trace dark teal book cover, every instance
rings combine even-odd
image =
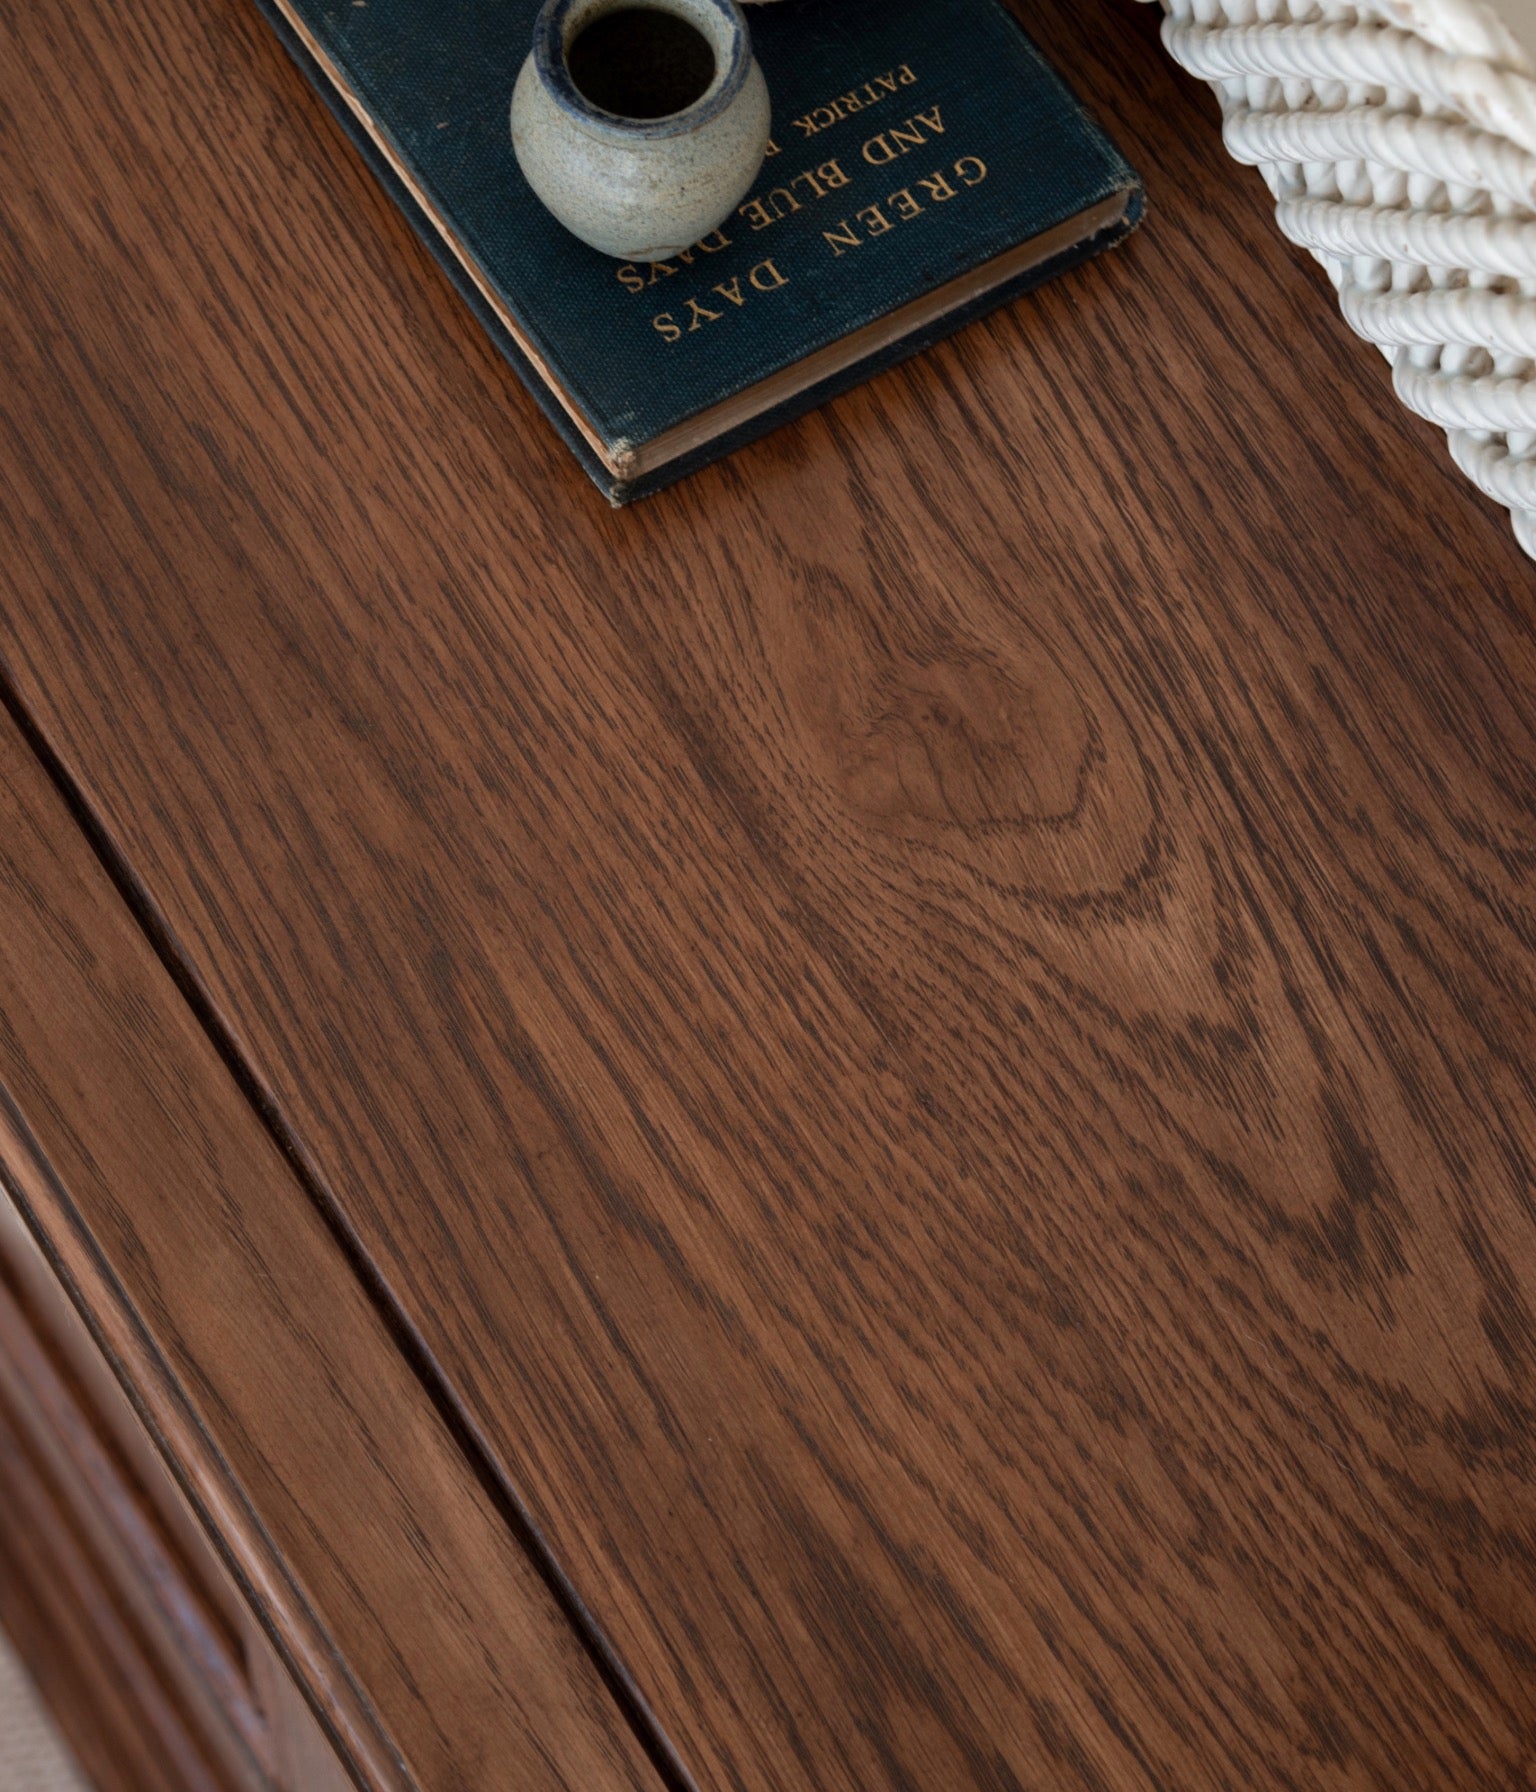
[[[538,0],[260,0],[275,26],[606,495],[616,503],[641,495],[726,452],[1118,240],[1141,216],[1139,181],[998,0],[790,0],[745,8],[773,106],[773,141],[757,185],[730,220],[687,253],[660,264],[617,263],[571,237],[531,193],[513,154],[509,118],[512,89],[531,40]]]

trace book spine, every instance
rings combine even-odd
[[[736,430],[711,440],[699,449],[631,483],[612,485],[606,492],[613,504],[622,505],[653,495],[717,459],[743,447],[879,373],[925,351],[977,319],[1008,304],[1113,247],[1132,232],[1144,216],[1145,196],[1134,176],[1127,183],[1127,207],[1120,221],[981,295],[968,304],[949,311],[894,344],[854,362],[781,405],[754,418]]]
[[[397,207],[543,413],[597,487],[615,506],[625,503],[632,488],[616,481],[523,353],[458,257],[454,254],[393,167],[272,0],[254,0],[286,50],[346,134],[384,190]]]

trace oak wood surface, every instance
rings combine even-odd
[[[1533,1483],[1533,579],[1496,514],[1462,486],[1272,226],[1261,185],[1223,160],[1212,107],[1161,62],[1151,9],[1040,0],[1029,21],[1148,177],[1152,218],[1128,247],[659,499],[608,514],[246,8],[79,6],[5,15],[4,138],[31,151],[0,207],[0,353],[18,381],[0,428],[0,514],[10,586],[0,639],[17,690],[165,919],[169,939],[261,1082],[308,1176],[433,1354],[434,1373],[538,1524],[703,1788],[1515,1791],[1536,1774],[1536,1487]]]
[[[315,1725],[279,1683],[295,1677],[325,1721],[344,1763],[368,1788],[656,1792],[658,1782],[626,1719],[503,1511],[417,1379],[323,1220],[193,1015],[9,715],[0,709],[0,1249],[5,1276],[35,1287],[44,1273],[74,1302],[240,1590],[251,1636],[220,1637],[218,1588],[201,1598],[205,1641],[191,1611],[178,1626],[197,1679],[230,1715],[254,1699],[269,1725],[245,1756],[278,1792],[318,1792],[341,1782],[335,1770],[292,1778],[283,1767]],[[103,1626],[94,1691],[132,1708],[132,1689],[114,1693],[110,1669],[133,1655],[112,1638],[138,1621],[114,1613],[142,1591],[161,1605],[199,1593],[190,1565],[175,1568],[171,1530],[156,1538],[100,1463],[101,1439],[80,1435],[64,1387],[42,1362],[44,1321],[16,1332],[20,1307],[0,1301],[1,1392],[46,1407],[28,1452],[53,1448],[139,1562],[112,1580],[112,1548],[83,1505],[46,1494],[46,1477],[0,1437],[16,1504],[0,1504],[5,1559],[47,1572],[73,1632]],[[157,1792],[172,1785],[170,1755],[162,1781],[131,1758],[138,1738],[124,1734],[125,1769]],[[81,1549],[67,1547],[68,1529],[88,1533]],[[136,1730],[154,1736],[147,1708]]]

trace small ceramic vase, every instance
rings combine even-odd
[[[516,83],[511,112],[513,143],[521,169],[541,201],[570,231],[594,248],[624,260],[666,260],[706,236],[730,216],[756,179],[769,141],[770,115],[767,87],[753,55],[747,26],[736,0],[546,0],[535,27],[534,44]]]

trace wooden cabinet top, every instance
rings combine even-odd
[[[1273,231],[1261,185],[1223,160],[1211,106],[1165,66],[1141,8],[1041,0],[1029,23],[1147,176],[1152,216],[1130,245],[655,500],[606,511],[248,6],[80,4],[1,20],[0,635],[10,719],[0,742],[0,1162],[27,1218],[339,1750],[366,1785],[730,1792],[1196,1792],[1241,1786],[1452,1792],[1523,1785],[1536,1757],[1536,1468],[1531,1453],[1536,1154],[1536,597],[1530,568]]]

